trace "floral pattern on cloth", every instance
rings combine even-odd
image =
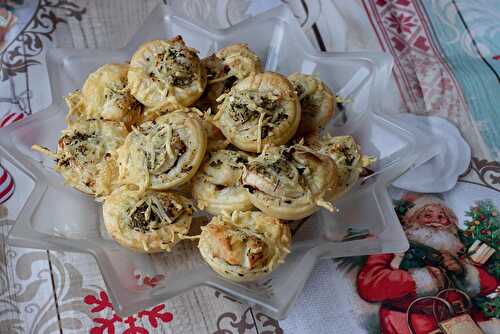
[[[383,51],[391,53],[394,57],[394,77],[407,112],[422,115],[431,115],[443,117],[456,124],[472,148],[473,155],[491,160],[498,158],[500,151],[500,117],[497,112],[496,102],[500,97],[500,93],[498,89],[500,66],[496,55],[500,47],[500,33],[495,27],[498,21],[499,2],[494,1],[432,0],[428,1],[406,0],[362,0],[365,10]]]
[[[83,300],[85,304],[89,305],[89,309],[92,314],[96,314],[96,317],[92,318],[95,326],[90,329],[90,334],[114,334],[118,324],[126,324],[126,329],[121,333],[126,334],[144,334],[153,333],[141,325],[136,324],[137,320],[140,319],[147,322],[151,328],[156,329],[162,324],[168,323],[173,320],[173,314],[164,310],[165,308],[165,304],[160,304],[150,309],[141,311],[134,315],[124,318],[121,317],[114,312],[114,308],[110,301],[106,292],[100,291],[98,296],[92,294],[85,296]]]

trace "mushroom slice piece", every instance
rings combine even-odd
[[[259,156],[249,161],[243,174],[242,179],[244,186],[248,190],[252,204],[265,213],[272,216],[288,220],[297,220],[307,217],[322,207],[333,210],[332,205],[324,200],[325,194],[338,177],[334,162],[327,156],[313,151],[302,145],[297,144],[290,147],[272,147],[266,150]]]

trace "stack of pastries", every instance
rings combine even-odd
[[[333,137],[320,129],[335,115],[336,96],[317,76],[295,73],[287,77],[278,73],[263,71],[260,58],[244,44],[230,45],[203,59],[199,58],[196,50],[187,46],[181,36],[168,40],[153,40],[142,45],[133,55],[129,64],[106,64],[90,74],[82,88],[68,95],[66,99],[69,110],[66,120],[68,126],[62,133],[55,152],[36,144],[32,148],[55,159],[55,170],[63,176],[66,184],[104,201],[103,212],[105,226],[111,237],[123,246],[135,251],[151,253],[169,251],[181,240],[188,239],[194,210],[203,210],[213,217],[201,230],[198,245],[202,258],[219,274],[233,281],[255,280],[273,271],[285,258],[291,248],[291,235],[287,221],[303,219],[321,208],[333,210],[332,201],[356,183],[362,170],[373,160],[361,154],[359,147],[351,136]]]

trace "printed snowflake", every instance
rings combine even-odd
[[[136,325],[136,320],[144,318],[148,321],[152,328],[157,328],[160,323],[166,323],[171,322],[173,318],[173,314],[169,312],[161,312],[165,309],[165,304],[160,304],[149,310],[143,310],[134,315],[124,318],[121,317],[114,312],[114,308],[110,301],[106,292],[100,291],[99,296],[91,295],[84,296],[84,303],[91,306],[90,311],[92,313],[100,313],[107,310],[110,310],[112,314],[111,318],[96,317],[92,319],[96,326],[90,329],[90,334],[115,334],[116,327],[115,326],[121,323],[125,323],[127,327],[123,334],[148,334],[149,332],[146,328]]]
[[[406,33],[410,33],[412,28],[416,26],[416,24],[412,22],[413,18],[412,16],[406,16],[402,13],[398,16],[396,12],[394,12],[390,14],[390,16],[386,18],[389,22],[389,27],[394,28],[395,28],[398,34]]]

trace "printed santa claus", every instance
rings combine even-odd
[[[435,197],[426,196],[415,199],[413,207],[406,212],[402,223],[410,244],[410,250],[403,254],[385,254],[369,256],[357,277],[357,289],[360,297],[369,302],[382,302],[379,314],[381,333],[393,334],[410,333],[407,322],[407,316],[406,312],[410,303],[419,297],[435,295],[441,290],[450,286],[450,277],[454,278],[456,284],[470,296],[485,295],[494,292],[499,282],[482,268],[473,264],[463,257],[464,247],[458,236],[457,219],[454,213],[445,205],[443,201]],[[428,333],[438,328],[436,321],[430,314],[413,314],[411,318],[415,333]],[[486,320],[480,312],[473,312],[472,316],[479,323]]]

